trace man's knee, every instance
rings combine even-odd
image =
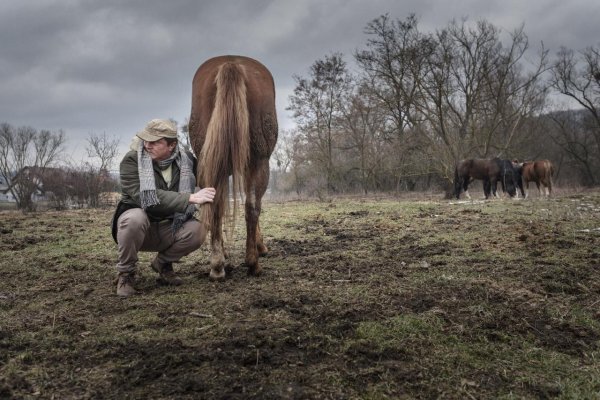
[[[143,209],[139,208],[134,208],[126,211],[119,217],[118,222],[118,227],[119,233],[125,234],[127,232],[145,232],[150,224],[146,213]]]
[[[206,236],[206,230],[202,224],[195,220],[187,221],[182,228],[181,236],[180,236],[179,240],[186,242],[186,247],[191,251],[198,250],[196,249],[200,248],[204,241]]]

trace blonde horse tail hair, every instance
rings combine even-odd
[[[216,88],[214,109],[207,127],[206,138],[200,156],[200,173],[204,187],[214,187],[217,191],[212,205],[208,204],[203,205],[202,221],[210,221],[211,227],[225,215],[228,222],[227,236],[231,239],[235,222],[238,199],[244,191],[244,175],[248,165],[250,144],[249,133],[249,116],[247,104],[246,81],[246,73],[244,67],[228,61],[219,68],[214,81]],[[233,213],[229,206],[230,182],[228,178],[231,174],[231,196],[233,200]]]

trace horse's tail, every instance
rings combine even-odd
[[[217,72],[214,83],[216,87],[215,102],[212,114],[207,127],[206,138],[200,156],[200,173],[204,187],[214,187],[217,191],[212,205],[208,204],[202,207],[202,221],[209,222],[212,227],[216,221],[222,221],[223,215],[229,215],[229,237],[232,233],[236,215],[238,197],[243,193],[244,174],[247,167],[249,156],[249,116],[247,104],[246,81],[246,74],[244,66],[229,62],[222,65]],[[230,190],[229,175],[232,176],[231,195],[233,199],[233,213],[228,206],[228,197]]]

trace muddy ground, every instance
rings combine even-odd
[[[175,265],[185,284],[177,288],[158,286],[148,265],[152,254],[141,253],[137,296],[118,299],[113,283],[116,248],[109,231],[111,211],[86,210],[36,213],[0,212],[0,398],[87,399],[119,398],[178,399],[426,399],[600,398],[600,191],[562,192],[551,199],[450,201],[427,195],[408,199],[380,198],[265,203],[261,226],[271,253],[261,261],[265,273],[259,278],[247,277],[242,261],[244,235],[236,232],[226,282],[210,282],[207,246]]]

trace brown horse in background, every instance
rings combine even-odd
[[[521,174],[522,179],[525,183],[526,188],[529,189],[529,182],[535,182],[540,196],[542,196],[541,185],[543,185],[545,194],[548,196],[552,195],[553,185],[552,177],[554,174],[554,168],[552,164],[549,160],[538,160],[536,161],[528,161],[518,164]],[[525,193],[522,182],[520,183],[520,189],[524,197],[527,197],[528,193]]]
[[[269,181],[269,159],[277,141],[278,129],[276,114],[274,81],[268,69],[256,60],[241,56],[220,56],[208,60],[199,67],[193,79],[192,88],[192,104],[189,125],[190,141],[195,152],[199,156],[198,175],[198,187],[215,187],[216,193],[213,203],[203,204],[201,220],[211,228],[211,265],[210,278],[215,279],[225,279],[225,252],[223,240],[223,221],[226,216],[230,223],[231,235],[235,221],[238,196],[245,192],[246,246],[245,263],[250,275],[259,275],[261,271],[257,257],[267,254],[267,248],[264,244],[259,224],[262,200]],[[228,204],[230,192],[233,200],[233,212]]]

